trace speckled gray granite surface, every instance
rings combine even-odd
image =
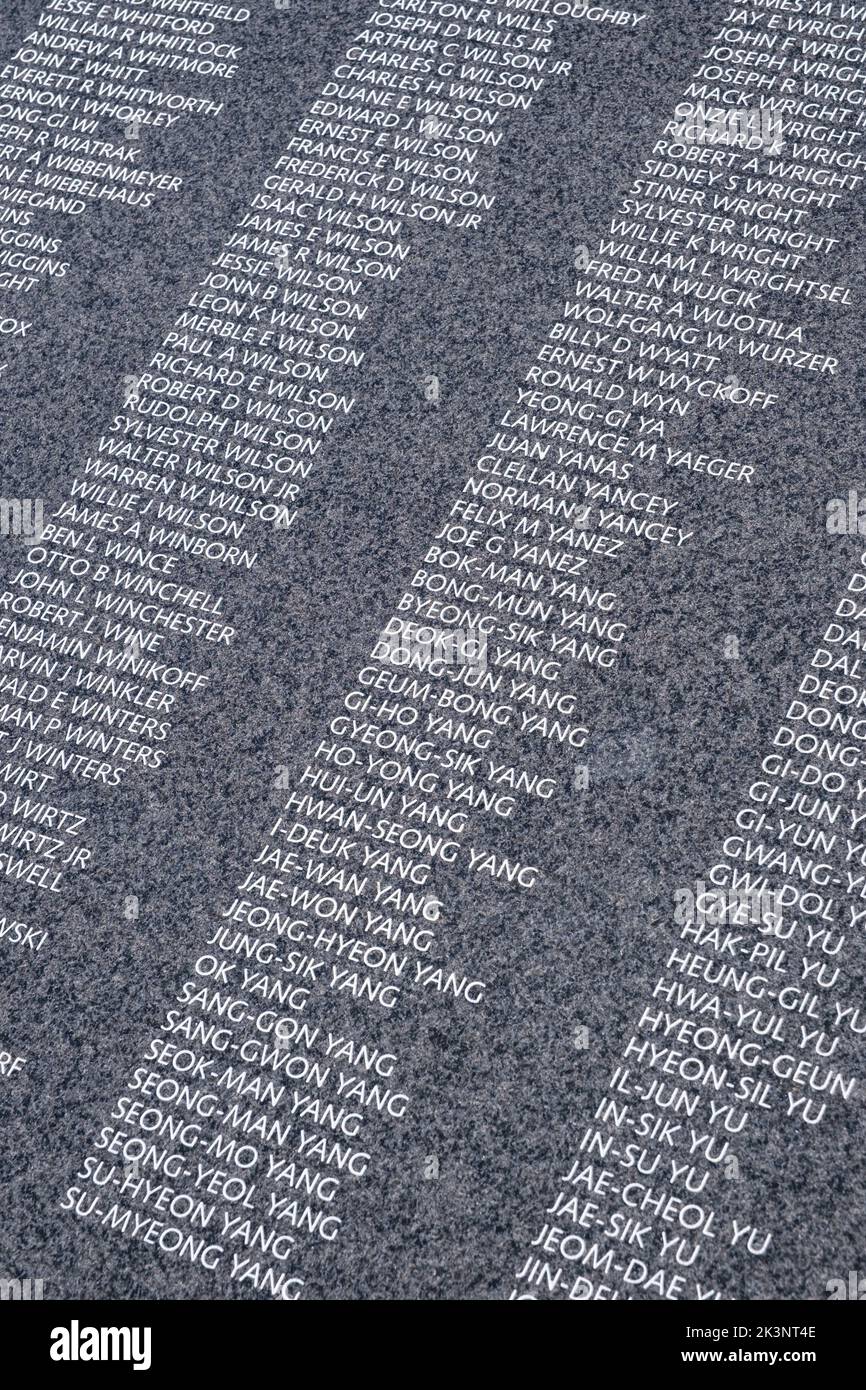
[[[42,1277],[51,1296],[124,1298],[250,1296],[143,1248],[78,1224],[58,1206],[112,1099],[121,1090],[192,953],[208,911],[250,858],[274,812],[273,765],[299,769],[378,631],[569,290],[575,243],[594,244],[689,78],[724,6],[704,0],[653,0],[640,33],[576,21],[560,28],[556,52],[574,63],[570,78],[549,83],[529,119],[513,118],[501,155],[497,206],[476,235],[415,230],[413,266],[389,292],[363,371],[363,399],[309,485],[294,538],[254,574],[225,585],[247,631],[206,694],[178,720],[171,765],[110,796],[83,794],[98,828],[99,874],[71,884],[42,956],[3,953],[3,1037],[29,1064],[0,1094],[0,1274]],[[599,738],[639,734],[652,755],[589,793],[530,811],[521,830],[547,874],[534,894],[512,895],[465,881],[456,886],[448,948],[491,983],[487,1007],[470,1013],[428,998],[380,1028],[406,1058],[414,1099],[412,1124],[392,1127],[375,1180],[355,1187],[338,1249],[314,1251],[305,1264],[311,1293],[326,1298],[501,1298],[608,1077],[669,945],[652,918],[710,862],[756,769],[783,703],[858,552],[856,540],[827,537],[823,504],[862,478],[863,316],[860,300],[845,313],[805,309],[811,335],[844,361],[837,381],[782,379],[780,407],[770,416],[744,418],[705,407],[700,421],[721,452],[759,465],[752,494],[677,476],[674,493],[700,522],[699,544],[628,561],[622,583],[632,630],[619,670],[609,679],[586,674],[586,716]],[[0,384],[0,453],[6,494],[62,496],[70,465],[114,409],[120,380],[151,352],[247,204],[369,5],[312,0],[277,16],[263,0],[252,0],[243,63],[219,120],[146,135],[153,164],[185,170],[182,194],[141,215],[99,205],[69,239],[75,266],[62,286],[41,295],[39,327]],[[778,1232],[770,1256],[752,1264],[747,1288],[718,1256],[713,1274],[731,1298],[822,1298],[826,1279],[863,1261],[864,1106],[845,1106],[831,1124],[792,1137],[775,1119],[753,1135],[739,1208]],[[864,283],[863,200],[846,199],[838,212],[820,214],[821,230],[840,238],[827,272],[858,287]],[[0,52],[10,54],[40,7],[29,0],[2,0]],[[845,965],[852,994],[863,984],[864,951],[856,940]],[[444,383],[441,402],[431,410],[418,384],[433,369]],[[742,660],[721,659],[724,634],[740,634]],[[420,1181],[423,1155],[438,1154],[441,1179]],[[574,1051],[574,1020],[587,1024],[594,1046]],[[142,904],[138,922],[124,921],[121,903],[133,892]],[[34,901],[3,888],[3,911]]]

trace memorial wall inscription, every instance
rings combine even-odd
[[[41,1276],[57,1296],[174,1298],[821,1299],[856,1266],[862,1163],[863,690],[860,343],[866,6],[808,1],[631,9],[558,0],[391,0],[342,8],[171,0],[57,0],[18,10],[0,77],[0,380],[8,461],[0,583],[0,951],[4,965],[0,1082],[10,1121],[4,1167],[17,1214],[0,1246],[11,1276]],[[146,312],[81,311],[94,248],[113,226],[132,249],[181,246],[186,218],[196,234]],[[72,317],[92,400],[68,409],[45,371],[55,326]],[[256,161],[238,132],[266,128]],[[204,231],[190,183],[211,201]]]

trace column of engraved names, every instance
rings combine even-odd
[[[432,103],[441,111],[443,83],[436,79],[439,23],[428,37],[395,36],[384,22],[360,33],[243,217],[146,369],[123,384],[121,408],[73,477],[70,496],[50,512],[38,545],[27,548],[0,597],[2,779],[19,790],[11,809],[26,852],[4,860],[5,878],[58,892],[69,845],[55,835],[34,841],[26,823],[33,793],[56,798],[63,776],[116,786],[139,770],[156,770],[164,764],[177,699],[210,683],[208,651],[235,643],[219,575],[242,574],[256,566],[261,549],[283,544],[296,519],[301,486],[356,400],[350,382],[365,358],[360,336],[370,332],[369,313],[409,260],[404,224],[428,213],[446,225],[473,226],[495,198],[473,183],[483,168],[477,148],[494,149],[500,137],[496,71],[472,87],[480,124],[453,126],[453,139],[434,141],[428,125]],[[384,191],[428,144],[450,151],[453,162],[430,161],[424,204],[395,207],[396,193]],[[80,835],[82,819],[68,806],[57,825]],[[525,110],[545,79],[526,76]],[[455,198],[451,184],[469,169],[473,178]],[[6,830],[9,850],[18,849],[14,820]],[[452,128],[441,114],[434,119],[441,138]]]
[[[199,0],[125,0],[125,4],[90,0],[50,0],[0,73],[0,334],[11,350],[23,343],[34,328],[32,301],[47,286],[59,287],[71,267],[63,253],[66,224],[81,218],[96,201],[142,210],[152,207],[158,198],[177,195],[184,181],[181,173],[150,168],[146,156],[148,133],[193,118],[216,119],[224,108],[218,89],[236,75],[242,52],[238,39],[251,13],[248,8]],[[0,377],[9,366],[9,358],[0,363]]]
[[[740,1206],[746,1194],[736,1181],[748,1167],[749,1136],[759,1116],[818,1126],[856,1095],[858,1009],[844,994],[844,949],[860,919],[862,846],[859,842],[863,721],[859,663],[862,572],[851,579],[754,781],[716,864],[690,889],[679,891],[674,922],[682,929],[615,1072],[523,1262],[512,1297],[618,1298],[623,1297],[722,1298],[712,1271],[713,1252],[731,1251],[747,1288],[749,1262],[770,1252],[774,1234]],[[851,290],[806,273],[805,253],[827,254],[834,241],[806,230],[807,211],[832,207],[841,192],[859,191],[865,159],[855,149],[863,127],[865,9],[856,6],[800,5],[784,16],[769,5],[730,12],[683,107],[688,122],[695,120],[694,100],[754,107],[783,121],[785,154],[769,163],[770,180],[754,172],[742,185],[721,183],[714,206],[744,219],[736,241],[727,226],[714,243],[725,261],[716,307],[704,310],[705,321],[725,330],[741,356],[832,377],[839,363],[806,344],[802,328],[773,319],[764,331],[772,341],[740,339],[766,292],[845,305]],[[615,230],[634,244],[616,249],[634,264],[657,254],[643,246],[649,211],[632,205],[642,222],[619,222]],[[732,64],[742,91],[719,87],[718,63]],[[672,159],[663,173],[670,180],[680,172]]]
[[[674,921],[682,926],[611,1079],[608,1096],[600,1101],[517,1276],[520,1297],[618,1298],[642,1291],[667,1298],[719,1298],[712,1271],[713,1254],[725,1245],[748,1261],[770,1252],[774,1232],[737,1212],[738,1180],[750,1173],[750,1134],[758,1117],[809,1126],[845,1122],[837,1107],[858,1098],[864,1024],[856,989],[845,974],[859,967],[866,857],[862,834],[866,727],[860,651],[866,573],[858,569],[852,576],[799,683],[716,861],[691,890],[682,890]]]
[[[354,41],[266,182],[147,369],[125,384],[123,405],[73,480],[70,497],[52,512],[38,544],[29,548],[0,599],[3,675],[4,785],[12,789],[4,831],[8,849],[0,859],[5,880],[46,893],[60,893],[67,867],[90,867],[90,852],[79,843],[87,818],[61,803],[61,793],[81,779],[110,787],[164,766],[177,699],[208,684],[208,648],[232,647],[238,637],[219,587],[219,570],[241,574],[257,564],[259,544],[250,534],[264,523],[264,545],[279,545],[296,519],[295,499],[335,420],[347,417],[355,399],[340,387],[364,359],[355,335],[369,331],[368,310],[400,272],[410,249],[399,232],[411,220],[473,230],[495,199],[478,181],[489,176],[504,111],[527,112],[548,75],[569,66],[544,57],[553,23],[534,24],[525,40],[533,53],[509,79],[507,101],[500,82],[519,16],[505,15],[500,29],[473,33],[478,6],[433,6],[449,12],[448,34],[438,19],[408,26],[383,7]],[[7,945],[42,950],[48,934],[16,918]],[[336,1223],[319,1217],[318,1233],[330,1239]],[[53,832],[31,829],[34,818]]]
[[[295,1007],[320,1028],[322,1000],[344,993],[391,1013],[408,984],[476,1004],[484,992],[470,968],[436,960],[433,928],[442,933],[447,894],[438,884],[463,872],[531,891],[539,866],[467,838],[476,812],[496,838],[520,805],[559,794],[561,781],[543,764],[566,749],[581,750],[588,736],[573,683],[582,666],[604,671],[614,667],[625,630],[611,578],[627,545],[685,546],[693,533],[672,518],[680,502],[632,485],[634,470],[666,449],[670,466],[689,467],[736,486],[748,486],[754,466],[718,456],[701,446],[686,450],[665,445],[667,421],[635,409],[648,402],[617,380],[640,382],[642,348],[665,335],[664,324],[690,318],[688,342],[703,333],[699,359],[721,374],[700,379],[725,400],[722,361],[706,338],[699,292],[711,279],[718,252],[703,257],[701,279],[670,287],[678,298],[617,285],[623,277],[613,262],[592,261],[591,296],[569,302],[541,349],[524,387],[471,475],[359,678],[224,914],[230,926],[215,924],[199,973],[221,970],[238,1013],[249,1008],[233,991],[254,993],[272,987],[259,971],[249,976],[237,957],[258,952],[301,985]],[[289,1013],[280,1023],[287,1067],[311,1069],[318,1044]],[[473,637],[473,660],[461,665],[440,656],[449,634]],[[213,990],[190,979],[182,999],[206,1014],[218,1007]],[[120,1203],[107,1221],[131,1234],[148,1223]],[[737,392],[751,409],[771,409],[776,395],[756,387]],[[387,1104],[376,1080],[355,1080],[362,1103]],[[150,1189],[137,1176],[126,1190],[142,1203]],[[814,370],[834,371],[833,358],[813,351]],[[628,287],[641,285],[645,271],[626,267]],[[208,1058],[208,1077],[224,1076],[224,1063]],[[746,150],[728,150],[727,163],[756,157]],[[272,1154],[246,1155],[262,1173]],[[665,272],[654,268],[652,289],[665,290]],[[716,214],[696,210],[692,215],[704,228]],[[111,1137],[119,1155],[130,1138],[126,1133]],[[680,417],[693,406],[684,385]],[[94,1198],[75,1193],[84,1214]],[[755,332],[782,322],[758,318]],[[696,189],[691,205],[698,210],[706,192]]]

